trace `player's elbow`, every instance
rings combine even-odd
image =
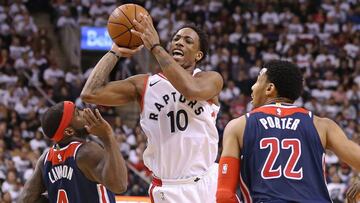
[[[127,181],[120,184],[119,185],[117,188],[117,193],[122,193],[126,192],[128,184],[127,182]]]
[[[184,91],[181,91],[182,95],[188,100],[195,100],[199,99],[199,96],[201,92],[196,89],[197,88],[191,87],[186,87],[182,90]]]
[[[128,184],[127,181],[122,181],[124,182],[120,182],[116,184],[115,184],[109,188],[112,192],[116,194],[120,194],[126,192]]]
[[[80,97],[83,102],[90,103],[95,103],[96,101],[95,97],[96,98],[93,94],[89,93],[81,93]]]

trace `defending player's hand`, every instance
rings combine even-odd
[[[94,113],[91,109],[87,108],[84,111],[84,117],[87,123],[85,126],[85,127],[88,132],[89,133],[97,136],[100,138],[108,135],[112,135],[113,133],[112,127],[110,125],[101,115],[98,109],[95,109],[95,115]]]
[[[158,44],[160,43],[159,36],[156,30],[150,17],[142,14],[141,12],[140,17],[140,22],[135,19],[133,21],[136,27],[136,30],[134,29],[131,30],[132,34],[134,34],[141,38],[146,48],[149,50],[156,44]]]
[[[359,199],[357,198],[360,198],[360,182],[358,181],[354,183],[348,190],[346,194],[347,200],[348,203],[356,203]]]
[[[132,56],[143,48],[144,46],[142,45],[134,49],[131,49],[123,47],[119,47],[114,43],[113,42],[111,50],[115,52],[118,56],[123,57],[130,57]]]

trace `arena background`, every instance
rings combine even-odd
[[[111,45],[105,29],[109,13],[120,4],[129,3],[137,3],[145,7],[150,12],[164,46],[174,30],[188,22],[196,23],[209,33],[210,55],[200,67],[204,70],[216,70],[224,77],[225,85],[220,95],[221,109],[217,122],[217,127],[221,138],[225,126],[229,120],[238,116],[251,109],[250,99],[251,87],[255,81],[261,64],[272,59],[289,60],[299,65],[303,71],[305,79],[305,90],[301,98],[296,101],[297,105],[304,106],[319,116],[325,116],[335,120],[344,130],[348,138],[360,144],[360,0],[273,0],[269,1],[255,0],[174,0],[150,1],[84,0],[0,0],[0,163],[1,203],[15,202],[25,182],[31,175],[36,162],[43,150],[50,146],[49,140],[45,139],[39,127],[39,119],[49,106],[63,100],[73,100],[79,108],[85,106],[79,95],[90,70]],[[146,196],[150,175],[142,160],[142,154],[146,145],[146,138],[138,124],[138,115],[139,109],[135,103],[121,108],[110,108],[100,107],[103,114],[112,124],[119,147],[127,161],[129,168],[129,188],[122,196]],[[354,179],[359,179],[359,173],[342,163],[331,152],[327,152],[326,161],[328,188],[334,202],[343,202],[346,189]],[[155,73],[160,69],[148,51],[144,50],[133,58],[120,60],[111,74],[110,80],[119,80],[138,73]],[[147,200],[122,200],[137,202]]]

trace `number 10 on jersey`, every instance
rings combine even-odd
[[[175,131],[175,125],[178,130],[183,131],[187,128],[188,124],[188,116],[185,110],[182,109],[176,112],[172,111],[170,111],[167,115],[170,119],[170,123],[171,133],[174,133]]]
[[[302,166],[299,170],[295,171],[295,168],[301,155],[301,143],[299,139],[284,139],[281,141],[281,145],[279,139],[275,137],[270,137],[268,138],[264,138],[260,140],[260,149],[265,149],[270,148],[269,153],[261,171],[261,175],[263,179],[271,179],[280,178],[283,174],[287,179],[301,180],[303,177],[303,170]],[[286,150],[291,150],[291,153],[289,157],[285,166],[280,165],[274,170],[274,165],[279,155],[281,154],[281,150]]]

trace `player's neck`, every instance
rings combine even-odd
[[[274,98],[268,98],[264,105],[275,103],[291,104],[292,106],[293,102],[291,100],[283,97],[276,97]]]
[[[196,67],[194,66],[185,66],[187,67],[182,66],[186,71],[192,75],[193,75],[193,73]]]
[[[78,137],[72,136],[70,137],[65,138],[58,143],[57,143],[61,148],[66,146],[70,143],[74,141],[80,141],[80,142],[84,140]]]

